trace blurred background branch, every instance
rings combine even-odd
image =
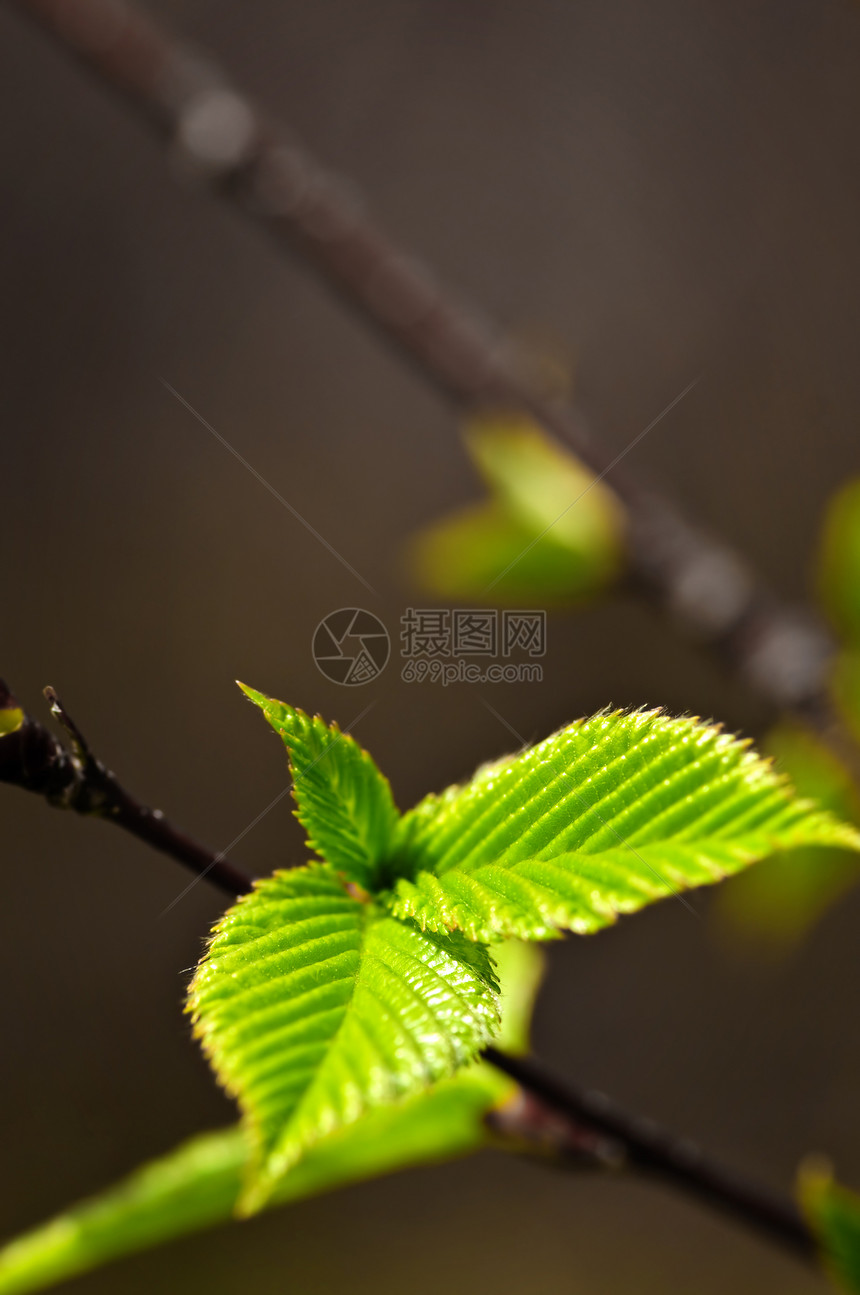
[[[439,390],[468,408],[493,407],[525,411],[541,426],[567,442],[599,481],[611,472],[612,487],[626,509],[629,577],[637,591],[773,707],[796,717],[859,773],[860,750],[832,703],[827,682],[836,647],[812,610],[783,605],[739,554],[685,519],[674,503],[641,483],[621,462],[627,451],[610,452],[576,410],[546,396],[484,318],[450,295],[416,257],[390,239],[368,214],[363,198],[353,186],[319,164],[293,137],[258,108],[213,62],[123,0],[11,0],[14,5],[45,28],[109,88],[125,96],[168,142],[172,158],[185,175],[217,192],[312,264],[353,308],[387,337]]]

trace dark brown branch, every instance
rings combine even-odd
[[[419,261],[387,236],[368,214],[356,190],[323,167],[232,84],[223,71],[124,0],[13,0],[17,7],[39,23],[167,139],[178,168],[221,195],[312,264],[365,321],[373,324],[437,389],[462,406],[499,405],[526,410],[546,428],[568,442],[597,475],[612,471],[611,484],[629,512],[629,564],[634,588],[777,709],[790,712],[818,734],[860,773],[860,752],[835,713],[826,687],[833,643],[813,614],[782,605],[759,581],[740,555],[687,522],[669,500],[644,487],[591,432],[581,415],[550,400],[506,350],[495,330],[448,293]]]
[[[554,1077],[533,1061],[507,1055],[490,1046],[483,1057],[519,1084],[524,1091],[563,1121],[554,1138],[562,1153],[569,1146],[576,1164],[589,1152],[608,1166],[634,1169],[659,1178],[811,1260],[816,1256],[815,1240],[799,1209],[792,1203],[705,1155],[697,1146],[657,1127],[651,1122],[627,1114],[602,1094],[586,1091]],[[503,1110],[499,1115],[503,1130],[513,1134],[522,1123],[515,1112],[508,1118]]]
[[[575,1166],[622,1167],[656,1174],[674,1186],[726,1212],[797,1253],[812,1258],[815,1248],[811,1233],[793,1204],[742,1178],[683,1141],[623,1112],[601,1096],[571,1087],[548,1074],[532,1062],[508,1056],[491,1047],[484,1050],[485,1059],[518,1082],[527,1100],[493,1116],[492,1123],[508,1144],[531,1151],[548,1151],[558,1162]],[[68,751],[45,727],[26,715],[6,685],[0,679],[0,780],[40,793],[52,804],[110,820],[181,863],[234,897],[248,892],[252,882],[239,868],[195,842],[131,796],[94,755],[52,688],[44,689],[52,711],[69,735],[72,749]]]
[[[113,773],[94,757],[52,688],[45,690],[52,712],[70,735],[71,749],[67,749],[47,728],[25,713],[6,685],[0,679],[0,780],[40,794],[53,806],[113,821],[152,847],[174,859],[233,895],[249,888],[248,878],[223,855],[216,855],[173,826],[159,810],[145,806],[125,790]]]

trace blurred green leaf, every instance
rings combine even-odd
[[[196,1137],[167,1156],[145,1166],[99,1196],[86,1201],[0,1249],[0,1295],[14,1295],[34,1291],[118,1257],[231,1219],[245,1178],[250,1152],[243,1132],[238,1128]],[[280,1181],[268,1204],[282,1204],[402,1168],[470,1153],[488,1141],[482,1118],[501,1092],[486,1066],[450,1079],[398,1106],[377,1109],[360,1122],[322,1141]]]
[[[814,844],[860,849],[860,833],[808,801],[799,799],[784,778],[744,742],[714,726],[653,711],[603,713],[571,725],[524,752],[483,767],[470,782],[427,798],[402,818],[400,856],[411,871],[395,884],[389,901],[395,915],[413,918],[424,928],[441,932],[459,928],[474,940],[493,940],[510,934],[526,939],[552,939],[561,927],[586,934],[677,890],[715,882],[778,849]]]
[[[507,415],[477,417],[465,430],[466,447],[490,490],[490,499],[435,522],[414,538],[410,553],[411,570],[422,587],[439,596],[465,600],[490,596],[495,603],[524,605],[569,604],[596,594],[618,575],[623,561],[623,511],[612,492],[527,418]]]
[[[844,486],[830,501],[825,517],[819,552],[818,575],[819,591],[825,607],[836,629],[849,643],[860,646],[860,479],[855,479]]]
[[[0,709],[0,737],[13,733],[20,729],[24,722],[24,713],[20,708],[14,707],[8,707]]]
[[[437,597],[466,601],[491,597],[494,604],[536,607],[563,605],[587,593],[588,574],[568,548],[556,540],[551,530],[535,541],[536,531],[510,514],[497,500],[464,509],[427,528],[413,540],[410,556],[412,575],[421,588]],[[580,590],[576,587],[580,574],[585,582]]]
[[[41,1289],[121,1257],[230,1220],[233,1215],[247,1172],[251,1150],[242,1129],[236,1128],[194,1137],[169,1154],[146,1165],[112,1187],[7,1244],[0,1252],[0,1295],[20,1295]],[[467,1155],[487,1145],[490,1138],[484,1118],[488,1111],[513,1096],[515,1084],[485,1063],[478,1063],[396,1105],[376,1109],[357,1122],[318,1142],[278,1184],[268,1205],[280,1205],[398,1170]],[[509,1052],[527,1051],[529,1022],[543,963],[538,949],[511,941],[498,950],[503,1026],[497,1043]]]
[[[860,861],[855,853],[847,850],[809,846],[777,854],[723,888],[715,901],[715,918],[730,934],[758,942],[773,952],[784,953],[796,944],[845,892],[860,881]],[[770,732],[763,749],[791,779],[800,794],[815,800],[842,820],[860,822],[860,808],[851,780],[842,765],[825,747],[804,730],[785,723]]]
[[[833,692],[836,703],[848,726],[860,742],[860,651],[847,650],[838,655],[834,668],[832,682]]]
[[[530,1050],[530,1031],[534,1005],[545,970],[544,951],[537,945],[511,939],[493,947],[493,955],[500,987],[500,1003],[501,1025],[494,1045],[501,1050],[516,1055],[526,1055]]]
[[[800,1171],[799,1196],[802,1208],[819,1242],[823,1266],[842,1289],[848,1292],[860,1292],[860,1196],[834,1182],[828,1166],[819,1164],[811,1164]]]

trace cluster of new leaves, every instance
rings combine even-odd
[[[189,999],[197,1031],[220,1079],[240,1103],[252,1150],[240,1209],[250,1213],[265,1203],[285,1175],[318,1141],[384,1105],[411,1096],[469,1063],[498,1028],[497,986],[490,946],[507,936],[547,940],[563,929],[586,933],[667,894],[714,881],[778,849],[814,843],[860,849],[858,832],[796,795],[769,763],[719,728],[654,712],[606,713],[574,724],[527,751],[481,769],[470,782],[429,798],[400,818],[386,779],[348,734],[246,688],[288,747],[298,815],[320,860],[264,880],[221,919],[193,982]]]

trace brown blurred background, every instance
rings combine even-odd
[[[398,574],[397,555],[411,529],[478,494],[451,412],[296,265],[203,196],[177,187],[157,146],[76,69],[6,7],[0,11],[0,310],[2,389],[2,673],[33,711],[49,681],[127,784],[217,849],[226,846],[285,785],[283,752],[231,681],[236,677],[345,724],[375,700],[356,732],[391,776],[402,807],[512,745],[482,695],[529,740],[611,701],[697,711],[759,735],[769,716],[641,607],[620,601],[551,621],[544,684],[444,688],[401,684],[394,666],[364,690],[328,684],[310,661],[310,634],[326,612],[358,602],[396,627],[402,608],[421,599]],[[578,398],[611,443],[621,449],[698,373],[702,382],[635,450],[630,462],[681,496],[689,510],[743,548],[786,597],[803,596],[820,515],[829,492],[858,466],[860,281],[860,6],[849,0],[727,2],[322,0],[315,4],[184,0],[151,6],[216,54],[323,157],[363,185],[385,223],[520,337],[541,337],[576,365]],[[183,984],[223,899],[202,883],[162,916],[188,879],[175,865],[103,825],[60,815],[10,789],[0,796],[5,901],[0,908],[2,1232],[8,1235],[233,1113],[212,1083],[181,1015]],[[668,902],[598,937],[554,946],[534,1029],[537,1050],[556,1067],[697,1138],[736,1163],[784,1185],[808,1148],[832,1153],[844,1178],[860,1186],[860,1040],[856,1037],[860,892],[848,897],[785,964],[740,955],[714,939],[707,894],[695,895],[697,914]],[[755,1240],[653,1187],[564,1175],[492,1156],[361,1187],[143,1256],[74,1284],[82,1292],[429,1292],[742,1293],[811,1294],[820,1283]],[[166,392],[162,375],[381,592],[375,600]],[[233,851],[256,874],[301,857],[301,837],[285,799]]]

